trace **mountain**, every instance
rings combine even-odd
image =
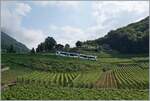
[[[108,34],[101,38],[98,38],[98,39],[85,42],[84,43],[84,44],[88,44],[90,41],[90,45],[93,44],[97,44],[95,45],[101,46],[105,44],[109,45],[109,47],[112,47],[110,48],[118,51],[122,53],[148,53],[149,51],[149,16],[145,18],[144,19],[137,22],[133,23],[121,28],[115,29],[117,30],[113,30],[109,32],[108,33]]]
[[[4,32],[1,32],[1,46],[2,52],[8,52],[8,51],[12,46],[13,48],[13,50],[17,53],[24,53],[29,52],[29,49],[23,44],[17,41],[13,38],[9,36],[9,35]]]

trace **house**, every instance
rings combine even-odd
[[[58,51],[57,50],[56,55],[64,56],[73,57],[79,57],[79,53],[71,52],[69,52]]]
[[[93,60],[97,60],[97,56],[89,55],[81,54],[73,52],[68,52],[58,51],[57,50],[56,55],[70,57],[79,58],[84,59]]]
[[[97,56],[88,55],[80,54],[79,58],[84,59],[92,60],[96,60],[97,58]]]

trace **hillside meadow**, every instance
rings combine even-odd
[[[86,60],[77,58],[66,57],[56,56],[55,53],[40,54],[2,54],[2,64],[6,65],[10,69],[2,72],[2,99],[24,99],[22,100],[31,99],[40,99],[44,100],[49,99],[73,99],[77,100],[82,99],[86,100],[95,99],[107,100],[110,99],[120,99],[147,100],[149,93],[148,86],[149,88],[149,57],[145,54],[139,55],[135,55],[109,54],[105,52],[99,53],[92,53],[98,56],[97,61]]]

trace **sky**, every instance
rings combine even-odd
[[[96,39],[102,37],[107,34],[110,30],[114,30],[121,27],[125,26],[131,23],[136,22],[148,16],[149,14],[149,1],[1,1],[1,29],[6,32],[6,33],[20,42],[25,44],[27,47],[31,49],[32,47],[36,48],[38,44],[44,41],[46,37],[50,36],[51,37],[52,37],[56,40],[58,44],[70,44],[71,47],[74,47],[77,40],[83,41]]]

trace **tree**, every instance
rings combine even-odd
[[[54,37],[48,37],[45,39],[44,46],[45,44],[45,49],[43,49],[47,52],[51,51],[52,49],[53,51],[57,43],[56,42],[53,38]]]
[[[44,43],[40,43],[36,49],[36,52],[44,52],[45,50],[45,44]]]
[[[86,45],[88,45],[95,46],[93,45],[98,44],[98,46],[102,46],[102,49],[104,49],[103,45],[105,44],[109,45],[111,49],[116,50],[121,53],[126,53],[128,54],[135,53],[133,54],[138,53],[148,53],[149,51],[149,15],[148,17],[138,22],[130,24],[124,27],[116,29],[117,30],[113,30],[109,32],[108,33],[108,34],[101,38],[95,39],[97,40],[87,41],[82,43],[82,47]],[[97,51],[99,50],[97,47]]]
[[[45,52],[46,50],[45,51],[46,47],[46,46],[44,42],[40,44],[40,48],[41,52]]]
[[[82,42],[81,41],[77,41],[76,43],[76,47],[81,47],[82,46]]]
[[[35,54],[35,49],[33,47],[30,52],[33,54]]]
[[[57,50],[62,51],[64,48],[64,46],[60,44],[57,44],[55,48]]]
[[[64,51],[69,51],[70,47],[70,45],[68,44],[66,44],[64,49],[66,50]]]
[[[47,37],[44,42],[40,43],[36,49],[36,52],[49,52],[54,50],[56,46],[57,43],[56,42],[53,38],[54,37]]]
[[[39,51],[40,53],[40,47],[39,49],[40,45],[38,45],[38,47],[36,49],[37,54]]]

